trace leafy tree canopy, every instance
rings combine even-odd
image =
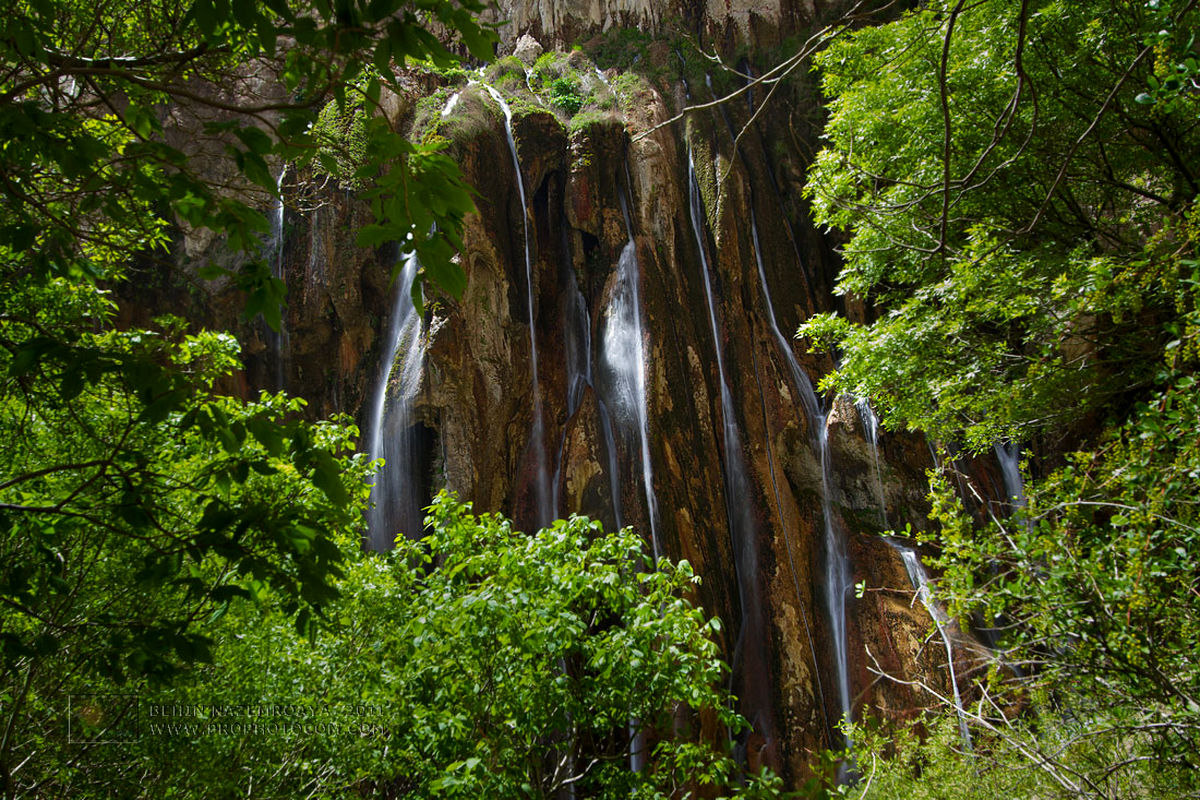
[[[1200,88],[1196,39],[1200,13],[1191,2],[985,2],[932,2],[890,24],[864,29],[829,46],[819,59],[831,111],[826,147],[816,159],[807,186],[820,222],[847,231],[840,291],[863,298],[878,312],[864,325],[822,315],[799,332],[840,353],[841,367],[824,386],[872,399],[887,424],[922,430],[942,444],[943,467],[933,472],[934,540],[942,547],[940,591],[963,623],[993,628],[999,656],[990,680],[976,687],[977,704],[962,711],[978,734],[973,755],[936,738],[926,749],[911,742],[901,753],[860,731],[860,768],[879,766],[878,796],[974,797],[977,781],[940,780],[943,764],[922,779],[920,765],[935,752],[965,771],[996,770],[1006,783],[1041,797],[1196,796],[1199,677],[1195,638],[1200,617],[1200,520],[1194,500],[1200,490],[1195,441],[1200,405],[1196,384],[1200,301]],[[1027,502],[981,523],[957,491],[956,447],[982,452],[1007,438],[1023,443],[1040,470],[1025,473]],[[1030,711],[1014,723],[1013,709]]]
[[[456,58],[430,28],[453,32],[474,57],[490,58],[494,36],[475,19],[480,3],[418,1],[233,3],[228,0],[198,0],[190,5],[167,2],[97,3],[21,0],[0,23],[0,137],[1,247],[13,277],[117,278],[133,256],[163,250],[174,221],[223,234],[231,248],[253,254],[269,225],[240,188],[276,194],[275,165],[282,159],[302,164],[318,159],[334,174],[345,171],[313,130],[319,111],[332,99],[341,107],[354,99],[375,109],[383,89],[396,86],[395,66],[414,60],[446,65]],[[384,117],[371,113],[351,179],[367,180],[377,222],[359,235],[366,245],[399,240],[418,252],[432,279],[451,292],[462,291],[462,271],[450,264],[463,216],[474,207],[455,165],[428,146],[411,144],[390,130]],[[251,258],[235,278],[249,295],[248,312],[264,312],[276,328],[281,287],[264,265]]]
[[[347,418],[312,424],[301,421],[301,401],[266,394],[249,403],[221,391],[240,362],[234,339],[164,316],[145,331],[118,326],[112,292],[136,265],[169,269],[164,256],[178,228],[213,231],[245,264],[228,274],[247,293],[247,315],[263,314],[277,328],[283,287],[258,256],[267,222],[257,208],[274,192],[279,164],[322,161],[326,170],[361,182],[378,219],[361,237],[367,244],[394,239],[421,253],[429,277],[451,292],[462,289],[462,273],[449,262],[471,198],[452,162],[433,150],[403,141],[374,110],[400,65],[411,59],[447,63],[461,47],[480,57],[490,56],[492,36],[475,18],[476,2],[167,2],[20,1],[0,17],[0,383],[0,784],[7,796],[40,790],[37,759],[64,742],[64,704],[70,691],[168,682],[214,655],[214,622],[243,600],[270,598],[290,624],[308,633],[337,596],[347,552],[334,536],[355,538],[361,526],[368,464],[354,453],[356,431]],[[327,103],[368,108],[354,160],[342,160],[314,123]],[[435,27],[459,44],[434,37]]]
[[[816,160],[807,186],[820,222],[850,231],[839,288],[878,306],[879,320],[856,328],[826,315],[809,323],[801,332],[845,353],[844,366],[826,385],[874,400],[885,423],[909,425],[981,451],[1001,437],[1024,439],[1107,409],[1152,384],[1160,367],[1155,358],[1193,309],[1200,97],[1195,91],[1194,8],[1187,3],[989,3],[933,3],[889,25],[869,28],[836,42],[818,58],[831,111],[826,146]]]

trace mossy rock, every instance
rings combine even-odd
[[[507,56],[494,61],[484,72],[483,79],[487,83],[502,91],[510,84],[514,83],[524,86],[526,81],[526,67],[524,63],[514,56]]]
[[[469,142],[488,135],[503,124],[502,114],[488,95],[479,87],[468,87],[460,92],[450,114],[441,117],[441,112],[445,107],[445,103],[439,104],[432,131],[450,142],[452,148],[464,146]]]

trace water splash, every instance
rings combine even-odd
[[[379,377],[373,391],[367,424],[367,450],[372,459],[385,459],[371,492],[372,505],[367,515],[369,546],[378,551],[390,549],[398,532],[414,538],[421,535],[423,527],[415,435],[412,423],[412,403],[420,386],[423,368],[425,342],[422,333],[422,320],[412,301],[410,289],[421,265],[414,252],[406,256],[402,271],[394,287],[395,296],[387,330],[386,346]]]
[[[498,105],[504,115],[506,136],[512,159],[519,197],[523,228],[524,256],[531,362],[532,397],[533,401],[530,447],[534,452],[536,468],[534,491],[537,513],[536,527],[549,526],[553,518],[549,471],[546,458],[544,413],[540,389],[534,306],[535,298],[527,202],[522,173],[513,131],[511,109],[497,90],[485,84],[480,84]]]

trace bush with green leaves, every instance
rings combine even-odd
[[[570,115],[578,113],[585,103],[586,98],[583,93],[581,84],[577,76],[571,75],[564,75],[551,80],[549,87],[550,102]]]
[[[685,561],[645,570],[645,543],[629,530],[607,535],[587,519],[570,518],[529,537],[495,514],[480,515],[443,493],[430,509],[431,536],[420,542],[399,541],[389,554],[358,554],[357,540],[344,540],[347,564],[338,599],[325,607],[321,627],[307,639],[275,604],[243,605],[216,623],[223,634],[212,665],[143,698],[143,708],[202,709],[198,714],[159,719],[111,767],[122,782],[96,788],[136,796],[361,796],[494,798],[557,797],[570,786],[579,797],[668,797],[685,787],[729,788],[739,781],[736,763],[684,721],[701,715],[731,735],[746,723],[730,711],[730,699],[721,687],[728,676],[713,638],[717,623],[684,599],[697,579]],[[751,780],[744,796],[777,796],[778,780],[762,775]],[[630,770],[630,752],[635,743],[644,748],[640,773]],[[87,796],[87,785],[63,784],[75,796]]]
[[[194,665],[211,661],[219,638],[210,622],[251,598],[270,594],[284,611],[305,621],[335,597],[345,555],[327,532],[358,530],[365,501],[366,459],[354,454],[353,427],[347,420],[310,424],[299,419],[302,401],[264,394],[254,403],[223,395],[215,385],[238,364],[236,341],[219,333],[186,334],[180,320],[162,319],[159,330],[87,332],[79,313],[89,312],[88,325],[106,317],[105,299],[94,291],[70,292],[59,279],[41,291],[4,295],[0,342],[24,341],[16,356],[0,360],[9,390],[0,404],[0,425],[12,443],[0,456],[0,638],[0,687],[4,701],[0,762],[10,793],[54,793],[62,769],[82,756],[65,745],[71,733],[65,707],[71,695],[131,691],[139,685],[168,685]],[[72,771],[91,776],[94,765],[85,757]],[[68,348],[57,338],[69,330],[78,338]]]

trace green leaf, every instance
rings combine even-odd
[[[274,143],[270,135],[260,128],[252,126],[237,128],[234,132],[238,139],[247,147],[250,152],[261,155],[271,152]]]
[[[336,461],[328,451],[323,449],[313,450],[314,465],[313,481],[328,497],[332,502],[339,506],[344,506],[349,503],[350,497],[341,479],[341,469]]]
[[[208,37],[214,34],[219,19],[212,0],[195,0],[188,11],[185,20],[189,18],[194,19],[201,32]]]

